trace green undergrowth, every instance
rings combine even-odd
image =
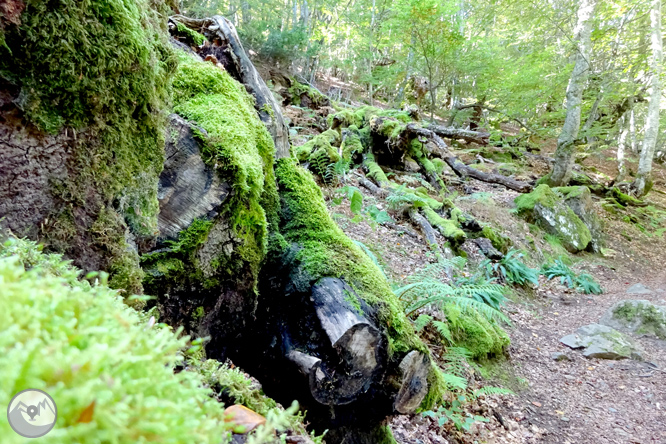
[[[368,125],[373,117],[388,117],[393,118],[402,123],[409,123],[413,121],[408,112],[394,109],[383,110],[372,106],[364,106],[356,109],[344,109],[328,117],[328,126],[333,127],[335,123],[343,127],[355,126],[358,128],[362,128]]]
[[[215,168],[220,176],[231,185],[232,191],[223,208],[224,217],[230,222],[234,235],[242,242],[236,251],[242,263],[249,264],[255,280],[266,251],[268,240],[269,222],[277,213],[277,201],[273,170],[274,145],[270,135],[257,116],[252,98],[241,84],[234,80],[227,72],[186,53],[181,53],[179,66],[173,81],[174,99],[174,110],[181,116],[206,130],[206,135],[199,135],[203,142],[202,157],[206,163]],[[222,267],[229,258],[220,258],[218,266]],[[234,266],[226,268],[233,273]]]
[[[137,237],[155,236],[157,229],[157,181],[163,165],[165,116],[162,111],[169,106],[169,82],[176,65],[174,52],[168,42],[164,7],[145,0],[130,2],[121,0],[81,2],[70,0],[57,0],[52,2],[27,1],[18,26],[10,25],[3,30],[5,45],[0,45],[0,75],[22,89],[16,102],[29,121],[45,132],[56,134],[65,130],[71,145],[68,167],[73,172],[64,178],[52,178],[51,193],[61,205],[48,217],[56,224],[43,233],[43,239],[51,249],[70,254],[71,238],[92,235],[92,242],[100,245],[101,250],[94,253],[103,256],[102,262],[113,273],[111,284],[129,293],[141,291],[137,255],[127,254],[124,238],[109,244],[109,239],[96,238],[96,232],[125,231],[125,223]],[[121,216],[120,223],[102,227],[98,226],[105,217],[101,211],[115,211]],[[73,219],[68,209],[86,209],[87,219]],[[85,221],[97,220],[95,231]]]
[[[178,34],[182,35],[189,46],[199,46],[203,45],[206,40],[204,36],[198,32],[191,29],[179,22],[176,22],[177,30]]]
[[[22,390],[32,388],[44,390],[56,400],[58,409],[56,426],[43,441],[56,443],[146,442],[158,439],[165,443],[206,442],[216,443],[229,441],[222,406],[210,397],[211,391],[203,388],[200,376],[191,372],[174,373],[174,366],[182,360],[181,351],[187,348],[188,337],[181,337],[166,326],[146,327],[148,315],[140,313],[126,306],[116,292],[108,288],[102,277],[101,284],[92,286],[85,280],[77,280],[78,270],[61,261],[61,255],[43,255],[34,243],[12,239],[0,249],[0,306],[0,323],[6,327],[0,333],[0,401],[6,406],[12,396]],[[0,423],[0,431],[6,444],[24,442],[24,438],[12,432],[7,421]],[[91,416],[85,420],[85,411]]]
[[[503,354],[505,349],[510,343],[507,333],[495,322],[488,319],[475,311],[462,311],[454,305],[450,304],[444,307],[444,311],[446,315],[455,344],[468,350],[472,358],[477,359],[484,359],[494,356]]]

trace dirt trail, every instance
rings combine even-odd
[[[509,428],[515,428],[512,432],[498,437],[494,442],[594,443],[666,443],[666,342],[644,338],[636,339],[646,352],[646,362],[585,359],[579,351],[572,350],[559,343],[559,339],[583,325],[597,322],[607,308],[622,299],[646,299],[661,305],[666,305],[666,275],[638,280],[636,276],[610,276],[608,272],[596,274],[607,292],[597,296],[550,293],[545,304],[533,308],[519,307],[513,315],[515,328],[510,333],[512,338],[511,359],[517,377],[527,380],[528,387],[512,400],[506,400],[500,410],[511,420]],[[624,290],[638,281],[655,291],[651,294],[639,295],[627,295]],[[554,361],[551,352],[565,352],[572,361]]]

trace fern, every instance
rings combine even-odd
[[[528,284],[538,285],[538,275],[537,270],[529,267],[520,259],[525,255],[518,250],[512,249],[499,261],[494,263],[488,259],[484,261],[480,264],[480,268],[484,271],[488,279],[494,276],[498,276],[501,280],[510,284],[515,284],[523,286]]]
[[[465,390],[467,387],[467,380],[463,377],[458,376],[453,374],[442,372],[442,376],[446,384],[449,391],[458,390]]]
[[[481,388],[474,391],[471,396],[472,399],[476,399],[481,396],[500,395],[514,395],[515,393],[511,390],[499,387],[486,386]]]
[[[433,317],[425,314],[421,314],[414,322],[414,327],[417,332],[419,332],[422,330],[433,321]]]
[[[576,283],[577,289],[585,294],[600,294],[604,292],[600,285],[596,282],[592,276],[586,273],[581,273],[576,279]]]
[[[449,347],[442,358],[445,363],[447,371],[458,376],[464,376],[467,372],[466,365],[471,356],[470,352],[465,347]]]
[[[569,268],[561,259],[557,259],[552,263],[546,264],[542,267],[541,272],[548,280],[550,280],[556,277],[560,277],[560,283],[564,285],[565,284],[570,288],[574,288],[574,283],[576,279],[576,275],[574,271]]]
[[[601,287],[589,273],[582,273],[578,275],[567,265],[563,261],[561,257],[552,263],[545,264],[541,269],[541,273],[549,280],[560,276],[560,282],[562,285],[566,284],[570,288],[574,288],[579,291],[586,294],[601,294],[603,291]]]
[[[424,280],[406,285],[394,291],[401,300],[412,298],[413,302],[408,306],[407,311],[408,315],[428,305],[434,305],[440,307],[444,304],[448,303],[452,303],[458,306],[462,311],[470,311],[475,310],[490,320],[498,320],[510,324],[509,319],[499,310],[483,302],[481,302],[472,296],[477,295],[481,292],[488,292],[497,291],[503,287],[496,284],[476,285],[469,285],[457,287],[452,286],[433,279],[424,279]]]
[[[447,323],[446,322],[438,321],[434,321],[433,319],[432,323],[435,328],[440,335],[446,339],[449,343],[449,344],[453,344],[454,342],[452,334]]]

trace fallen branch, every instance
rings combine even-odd
[[[406,126],[405,131],[415,137],[425,138],[433,142],[437,147],[442,158],[452,169],[459,177],[471,177],[478,180],[489,183],[496,183],[504,186],[510,189],[523,193],[531,191],[532,185],[528,183],[516,180],[500,174],[492,173],[486,173],[473,168],[463,163],[449,151],[447,146],[441,138],[431,130],[420,127],[414,124],[410,124]]]
[[[476,143],[480,145],[487,145],[489,142],[489,133],[468,130],[450,127],[447,127],[435,125],[429,125],[427,128],[441,137],[452,139],[460,139],[470,143]]]

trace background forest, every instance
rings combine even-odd
[[[350,100],[361,93],[367,103],[399,107],[406,102],[416,103],[432,117],[455,123],[464,122],[476,113],[491,127],[499,128],[499,122],[510,120],[522,127],[523,132],[545,137],[558,135],[565,119],[567,89],[578,54],[577,24],[585,6],[576,1],[491,1],[401,0],[297,1],[262,0],[248,1],[184,0],[181,5],[184,15],[200,17],[222,14],[234,21],[245,45],[260,57],[280,67],[298,71],[308,82],[316,82],[319,77],[333,76],[343,81],[327,92],[335,99]],[[604,148],[613,140],[635,153],[640,152],[647,115],[649,89],[654,70],[650,68],[651,1],[587,1],[591,46],[587,79],[582,96],[580,132],[576,139],[591,153]],[[666,139],[660,129],[654,152],[658,160],[664,158]]]

